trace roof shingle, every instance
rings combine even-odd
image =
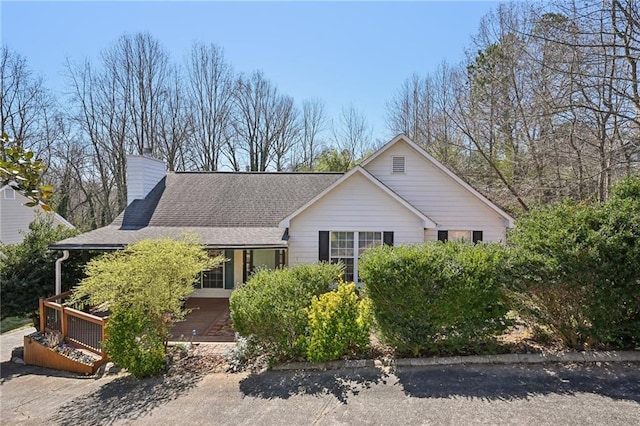
[[[286,173],[178,172],[169,174],[142,200],[134,200],[109,226],[56,243],[50,247],[56,249],[89,247],[122,246],[141,239],[165,236],[174,238],[185,232],[198,233],[202,243],[209,246],[260,245],[287,244],[282,241],[283,230],[277,228],[280,221],[340,178],[341,173]],[[231,228],[244,228],[235,231]]]

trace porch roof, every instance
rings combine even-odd
[[[195,235],[202,244],[209,248],[243,249],[256,248],[287,248],[286,230],[275,227],[176,227],[150,226],[132,230],[123,229],[117,226],[110,225],[49,245],[52,250],[100,250],[121,249],[128,245],[144,239],[162,238],[181,239],[188,235]]]

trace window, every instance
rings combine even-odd
[[[403,156],[393,156],[392,159],[392,173],[395,174],[401,174],[405,173],[405,157]]]
[[[341,262],[345,265],[344,280],[348,282],[358,282],[357,263],[357,259],[367,250],[371,248],[381,246],[383,241],[383,232],[330,232],[330,263],[336,263]],[[357,245],[354,243],[357,239]]]
[[[448,240],[451,241],[458,241],[463,240],[468,242],[471,241],[471,237],[472,235],[471,231],[455,230],[452,230],[448,231]]]
[[[337,263],[342,262],[345,266],[343,279],[348,282],[354,281],[354,258],[355,254],[354,237],[354,232],[331,232],[330,247],[330,263]]]
[[[463,241],[476,243],[483,241],[483,231],[457,230],[438,230],[438,241]]]
[[[359,243],[359,250],[358,257],[362,255],[367,249],[377,247],[382,245],[382,232],[358,232],[359,239],[358,237]]]
[[[204,289],[211,288],[224,289],[224,263],[211,270],[203,271],[200,275],[198,280],[196,283],[195,287]],[[216,257],[224,253],[218,250],[208,250],[209,257]]]
[[[10,188],[6,188],[3,192],[4,192],[4,199],[7,200],[15,200],[15,192],[14,190]]]

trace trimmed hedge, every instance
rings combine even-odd
[[[367,251],[359,263],[359,273],[364,285],[367,296],[371,299],[373,315],[382,341],[395,348],[402,354],[417,356],[428,354],[478,353],[486,350],[493,337],[502,333],[510,323],[505,317],[508,310],[504,302],[503,293],[497,279],[506,250],[495,244],[444,243],[435,242],[417,245],[378,248]]]
[[[259,270],[241,287],[233,292],[230,299],[231,318],[235,329],[240,335],[253,338],[266,350],[271,357],[277,360],[305,358],[306,334],[308,323],[307,309],[311,304],[314,296],[318,296],[330,290],[331,285],[337,281],[342,272],[342,266],[324,263],[296,265],[288,269],[268,270]]]

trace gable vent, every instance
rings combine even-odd
[[[4,191],[4,199],[7,200],[15,200],[15,192],[14,190],[10,188],[6,188]]]
[[[405,157],[403,156],[395,156],[393,157],[392,158],[392,173],[394,174],[398,173],[400,174],[405,173]]]

